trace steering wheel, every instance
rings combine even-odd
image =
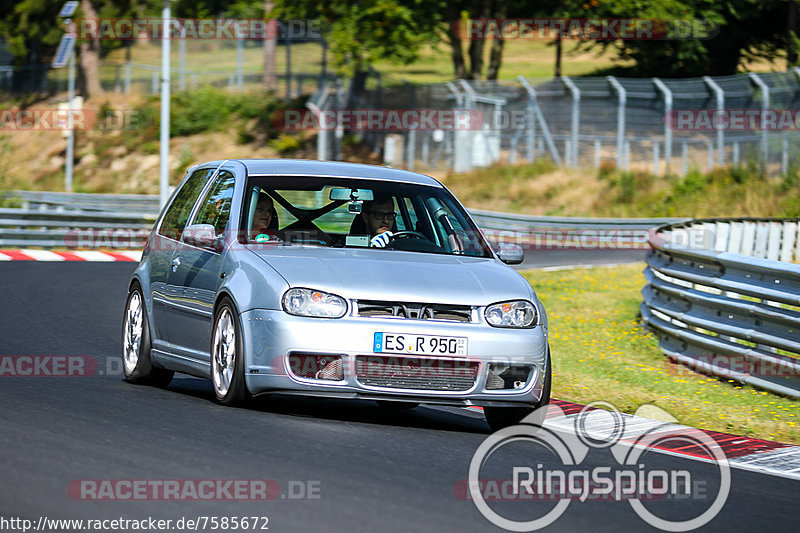
[[[394,232],[390,240],[395,240],[397,239],[413,237],[426,240],[427,241],[431,240],[425,235],[416,231],[408,230],[404,230],[402,231]]]

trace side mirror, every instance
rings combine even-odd
[[[510,265],[514,265],[522,263],[524,259],[524,250],[519,244],[501,242],[497,244],[496,251],[499,258],[502,262]]]
[[[215,230],[213,226],[209,224],[193,224],[185,228],[182,235],[182,240],[187,244],[198,247],[213,250],[220,253],[222,247],[222,241],[216,237]]]

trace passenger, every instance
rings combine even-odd
[[[276,237],[279,225],[277,215],[272,198],[264,192],[259,193],[259,194],[254,214],[250,238],[255,241],[258,235],[267,235],[271,241]],[[263,236],[260,240],[264,240]]]
[[[387,195],[375,195],[372,201],[364,202],[363,209],[361,215],[370,238],[370,246],[382,248],[386,246],[393,235],[392,230],[396,229],[395,220],[397,214],[394,210],[394,203],[392,197]]]

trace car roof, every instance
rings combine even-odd
[[[414,172],[382,166],[354,163],[293,159],[237,159],[232,161],[237,161],[246,167],[248,176],[269,175],[294,176],[329,176],[392,181],[432,186],[442,188],[443,186],[440,182],[429,176]]]

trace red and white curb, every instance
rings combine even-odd
[[[800,446],[707,430],[701,430],[717,443],[727,459],[729,466],[737,469],[753,471],[770,475],[800,480]],[[624,418],[624,430],[619,437],[620,442],[634,444],[637,437],[651,430],[657,429],[659,433],[676,433],[695,430],[689,426],[674,424],[625,413],[618,413]],[[555,431],[574,433],[578,416],[588,406],[560,400],[552,400],[551,404],[559,407],[564,414],[557,413],[545,420],[545,427]],[[702,461],[709,461],[708,453],[696,444],[677,444],[670,440],[651,447],[657,452]],[[591,438],[601,440],[616,430],[610,417],[589,417],[587,423],[580,428]],[[482,411],[481,406],[468,408]]]
[[[109,251],[58,251],[26,249],[22,250],[6,249],[0,249],[0,261],[41,261],[50,262],[73,261],[96,262],[139,262],[142,254],[142,250],[119,251],[115,252]]]

